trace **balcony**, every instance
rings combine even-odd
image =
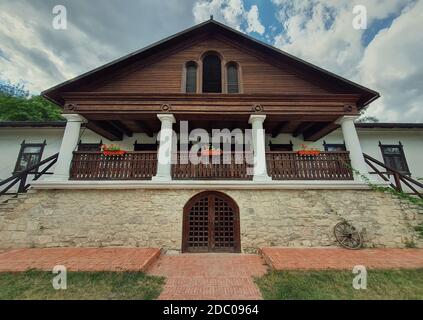
[[[266,152],[267,171],[273,180],[352,180],[354,179],[348,151],[341,152],[337,152],[322,152],[317,155],[300,155],[295,152]]]
[[[202,160],[197,164],[193,164],[189,159],[188,153],[177,152],[173,155],[172,176],[172,180],[252,180],[253,176],[253,158],[252,153],[244,152],[227,152],[220,155],[207,156],[200,156],[199,160]]]
[[[102,152],[76,151],[73,154],[70,176],[70,180],[149,180],[156,174],[157,166],[157,152],[141,151],[128,152],[120,156],[105,156]]]
[[[150,180],[157,172],[157,152],[141,151],[128,152],[120,156],[106,156],[99,152],[90,152],[76,151],[73,155],[70,177],[73,180]],[[317,155],[299,155],[295,152],[266,152],[267,171],[273,180],[353,180],[353,174],[350,165],[349,152],[322,152]],[[225,153],[215,156],[202,156],[200,163],[194,164],[189,160],[187,153],[176,152],[172,156],[172,180],[252,180],[252,153],[235,152]]]

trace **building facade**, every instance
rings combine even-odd
[[[369,188],[369,182],[386,185],[410,181],[423,176],[420,167],[422,134],[421,125],[379,124],[354,126],[360,111],[379,96],[377,92],[342,78],[246,36],[217,22],[211,20],[45,91],[43,95],[63,108],[66,126],[21,128],[4,125],[2,138],[8,149],[19,148],[18,159],[12,160],[14,151],[6,154],[4,164],[15,162],[14,172],[22,172],[45,156],[52,155],[51,174],[41,177],[37,172],[25,172],[36,177],[31,188],[37,192],[7,208],[14,213],[0,217],[0,242],[2,247],[25,246],[158,246],[168,250],[187,252],[231,252],[254,251],[263,246],[334,246],[333,226],[344,218],[358,227],[368,246],[403,246],[418,242],[413,226],[419,222],[418,209],[386,193],[377,193]]]

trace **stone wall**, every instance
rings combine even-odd
[[[169,250],[180,250],[182,234],[182,219],[183,207],[190,198],[202,190],[137,190],[41,190],[17,201],[12,208],[0,210],[0,248],[73,246],[92,247],[110,246],[149,247],[162,247]],[[223,192],[235,199],[240,209],[241,235],[241,245],[244,252],[249,252],[264,246],[284,246],[295,247],[330,246],[335,245],[333,227],[342,217],[351,222],[362,231],[366,246],[371,247],[403,247],[413,242],[420,246],[422,242],[418,238],[412,228],[422,216],[422,210],[399,200],[391,195],[373,191],[295,190],[227,190]]]

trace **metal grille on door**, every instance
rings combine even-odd
[[[239,213],[237,205],[232,199],[225,195],[218,192],[203,192],[191,199],[184,208],[183,244],[182,249],[185,252],[240,252],[239,222]]]
[[[205,197],[196,202],[190,211],[188,216],[189,222],[189,227],[188,246],[194,251],[207,251],[208,249],[208,197]]]

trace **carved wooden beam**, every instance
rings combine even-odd
[[[110,124],[118,130],[124,133],[126,136],[131,137],[133,136],[133,132],[122,122],[117,120],[112,120],[111,122],[110,120]]]
[[[320,123],[322,124],[317,124],[308,130],[303,133],[304,139],[306,141],[316,141],[325,136],[339,127],[340,126],[334,123]]]
[[[87,128],[111,141],[121,141],[123,137],[123,133],[115,128],[111,124],[106,121],[89,121],[86,126]]]
[[[290,122],[288,121],[281,121],[278,126],[273,130],[272,131],[272,137],[275,138],[284,130],[289,126]]]
[[[154,136],[154,132],[150,126],[149,126],[147,122],[142,120],[138,120],[137,122],[141,127],[143,132],[147,134],[149,137],[153,137]]]
[[[293,135],[295,137],[297,137],[302,134],[308,129],[316,123],[310,122],[303,122],[294,130]]]

